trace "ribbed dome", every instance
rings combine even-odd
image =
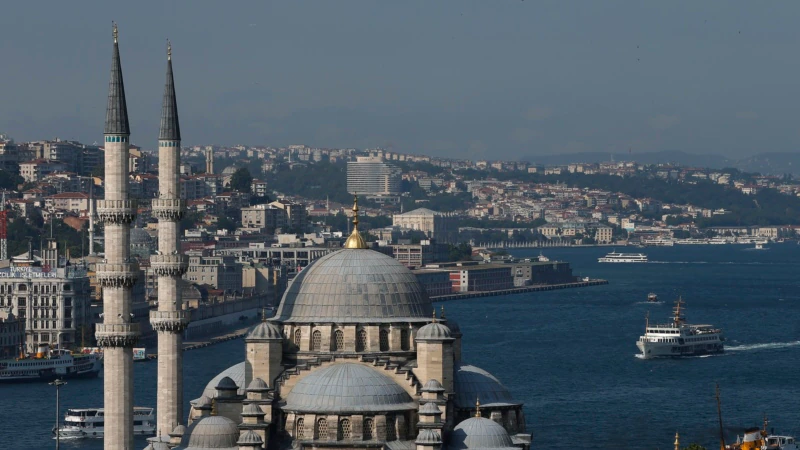
[[[145,230],[141,228],[134,227],[130,229],[130,245],[149,246],[153,244],[154,240],[152,236]]]
[[[476,399],[479,399],[482,407],[501,406],[510,406],[521,405],[521,403],[515,401],[508,390],[501,384],[499,380],[489,373],[482,369],[471,365],[457,364],[455,368],[454,379],[454,385],[455,397],[454,402],[456,407],[462,409],[474,409]]]
[[[264,411],[257,405],[252,403],[244,406],[242,410],[242,416],[261,416],[265,415]]]
[[[514,445],[506,430],[500,425],[493,421],[482,417],[473,417],[458,424],[452,432],[448,448],[454,450],[510,449],[509,450],[517,449]]]
[[[422,389],[422,392],[444,392],[445,390],[441,383],[435,379],[431,379],[425,383]]]
[[[238,390],[238,386],[229,376],[225,376],[220,380],[215,388],[218,390]]]
[[[255,392],[268,390],[269,388],[267,384],[263,379],[259,378],[254,378],[251,382],[247,387],[247,391],[257,391]]]
[[[202,394],[210,398],[215,398],[217,395],[216,387],[220,380],[226,376],[231,378],[239,388],[237,392],[238,395],[244,395],[245,393],[244,389],[245,375],[245,362],[243,361],[224,370],[207,383]]]
[[[372,250],[360,249],[343,249],[327,255],[313,262],[299,273],[289,286],[281,301],[275,319],[284,323],[311,323],[328,322],[349,323],[380,322],[427,322],[433,313],[432,306],[424,289],[413,274],[394,258]]]
[[[417,333],[416,340],[445,340],[452,339],[452,334],[450,329],[446,326],[438,322],[434,322],[420,328]]]
[[[208,396],[204,395],[198,399],[194,401],[194,407],[199,409],[202,408],[206,408],[210,409],[212,406],[212,400]]]
[[[183,424],[179,424],[168,434],[171,436],[183,436],[186,432],[186,428]]]
[[[438,406],[435,403],[429,402],[423,405],[419,410],[419,415],[441,415],[442,413]]]
[[[259,435],[251,430],[246,431],[238,440],[238,444],[243,445],[260,445],[264,442]]]
[[[281,330],[275,323],[264,321],[252,328],[245,338],[246,341],[253,340],[282,340],[283,338]]]
[[[353,363],[342,363],[319,369],[299,380],[286,398],[286,404],[282,409],[294,412],[332,413],[353,413],[416,410],[417,406],[408,393],[390,378],[376,369]]]
[[[442,442],[441,437],[439,433],[433,430],[429,429],[421,429],[418,435],[415,444],[441,444]]]
[[[239,437],[239,431],[237,425],[231,420],[223,416],[208,416],[191,425],[182,440],[182,446],[177,448],[185,450],[203,450],[207,449],[230,450],[238,450],[237,442]]]
[[[156,441],[158,442],[154,442],[150,443],[152,450],[170,450],[170,448],[168,444],[164,442],[160,441]]]

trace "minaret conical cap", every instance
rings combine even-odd
[[[129,135],[130,132],[127,109],[118,43],[118,32],[116,23],[113,23],[113,34],[114,38],[112,64],[107,108],[104,133],[106,134]]]
[[[171,45],[168,40],[167,55],[167,70],[165,88],[163,97],[161,118],[159,140],[181,140],[179,121],[174,83],[171,55]]]

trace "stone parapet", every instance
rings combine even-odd
[[[124,324],[97,324],[95,336],[99,347],[131,347],[137,344],[140,333],[140,328],[138,323],[126,323]]]
[[[179,221],[184,216],[186,209],[186,201],[183,199],[157,198],[151,200],[152,215],[159,220],[168,221]]]
[[[171,254],[167,255],[151,255],[150,260],[151,267],[153,271],[157,276],[180,277],[184,275],[188,268],[189,259],[187,255],[175,254]]]
[[[154,331],[159,332],[168,332],[172,333],[181,332],[187,327],[190,321],[190,311],[177,310],[175,311],[150,311],[150,323]]]
[[[135,219],[137,211],[137,204],[136,200],[97,200],[97,215],[99,219],[105,223],[116,224],[120,224],[124,223],[129,224]]]
[[[96,279],[99,284],[104,287],[132,287],[138,279],[139,275],[139,267],[138,263],[133,262],[131,263],[107,263],[97,264],[96,269]]]

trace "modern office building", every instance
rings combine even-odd
[[[357,157],[357,161],[349,161],[347,167],[347,188],[349,193],[353,194],[371,196],[394,196],[400,194],[401,182],[401,170],[393,165],[386,163],[381,157],[366,156],[362,157]]]

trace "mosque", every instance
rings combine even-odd
[[[159,276],[159,309],[151,312],[150,321],[158,332],[158,436],[152,439],[145,450],[352,449],[424,450],[530,450],[531,435],[526,433],[522,406],[493,375],[462,360],[460,327],[442,311],[438,317],[422,285],[406,267],[392,257],[370,249],[358,230],[358,204],[353,202],[353,230],[342,249],[316,260],[301,271],[289,285],[274,316],[254,327],[245,338],[245,360],[216,375],[192,403],[189,416],[183,425],[181,334],[190,320],[176,287],[188,264],[178,245],[179,221],[185,210],[178,183],[180,132],[169,45],[159,145],[159,197],[152,200],[153,213],[159,220],[158,254],[149,257]],[[98,203],[98,216],[106,223],[107,257],[97,270],[104,292],[104,320],[95,333],[105,353],[104,402],[106,413],[105,450],[133,449],[133,417],[132,348],[138,340],[138,326],[130,321],[131,290],[139,269],[130,257],[131,225],[137,209],[127,190],[129,128],[116,24],[105,134],[106,198]]]

